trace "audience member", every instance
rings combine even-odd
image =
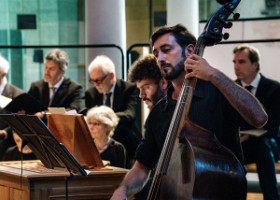
[[[28,145],[23,144],[23,140],[21,138],[18,134],[14,132],[13,134],[13,138],[16,144],[16,145],[9,148],[7,150],[2,160],[4,161],[8,161],[25,160],[36,160],[37,158],[30,148],[29,149]],[[23,145],[25,146],[22,146]]]
[[[126,168],[130,168],[129,164],[129,160],[126,151],[125,147],[123,145],[112,138],[114,134],[115,129],[119,121],[119,118],[110,107],[102,105],[98,106],[92,108],[88,111],[86,116],[88,125],[91,135],[94,140],[96,146],[101,156],[102,160],[110,161],[110,165],[118,167]]]
[[[157,64],[156,58],[151,54],[149,54],[135,61],[129,70],[128,78],[130,82],[135,82],[137,87],[140,91],[139,96],[146,104],[150,110],[156,102],[164,96],[168,86],[168,81],[167,81],[162,77],[161,73]]]
[[[136,115],[138,103],[137,92],[136,85],[121,79],[117,79],[115,71],[115,66],[111,59],[104,55],[100,55],[95,58],[90,64],[88,68],[89,75],[90,79],[94,86],[88,89],[85,93],[85,103],[87,110],[95,106],[106,105],[112,108],[117,115],[120,119],[119,123],[115,130],[114,139],[123,144],[127,151],[130,160],[133,160],[135,152],[140,140],[141,136],[140,127],[137,123]],[[107,95],[111,95],[108,98]]]
[[[59,49],[54,49],[49,51],[45,58],[44,74],[44,78],[35,82],[31,83],[31,86],[28,93],[34,97],[46,106],[51,107],[63,107],[67,109],[65,110],[70,110],[74,109],[79,112],[80,107],[82,92],[82,86],[78,83],[70,79],[65,77],[65,74],[68,66],[69,60],[68,55],[66,52]],[[36,115],[42,118],[44,114],[44,112],[40,113],[36,113]]]
[[[139,97],[145,102],[150,110],[160,99],[164,97],[168,87],[168,81],[163,78],[159,68],[155,57],[153,54],[149,54],[135,61],[131,67],[130,67],[128,75],[128,79],[132,82],[136,82],[136,85],[140,92]],[[134,195],[135,200],[139,200],[146,199],[150,188],[150,184],[153,176],[153,171],[150,177],[145,186],[141,191]]]
[[[260,73],[260,55],[259,50],[252,46],[245,44],[237,45],[233,50],[234,56],[233,60],[235,73],[237,77],[237,83],[243,87],[248,89],[263,105],[268,116],[268,121],[264,127],[267,132],[263,136],[259,137],[245,135],[241,135],[241,138],[245,164],[250,163],[256,163],[257,171],[259,178],[260,184],[265,200],[274,200],[279,199],[277,188],[277,184],[275,166],[275,160],[273,152],[273,147],[274,143],[272,141],[279,136],[280,126],[280,83],[274,80],[267,78]],[[241,125],[241,130],[255,129],[246,122],[242,120]]]
[[[0,95],[7,97],[12,99],[19,95],[23,93],[23,90],[13,85],[8,83],[7,79],[7,75],[9,71],[10,65],[9,67],[9,62],[2,56],[0,54]],[[0,161],[7,149],[8,148],[15,145],[15,143],[12,135],[12,131],[10,127],[1,118],[0,123]],[[10,113],[9,111],[5,110],[0,106],[0,113],[2,114],[6,114]]]
[[[206,60],[199,56],[194,54],[196,39],[184,26],[179,24],[174,26],[165,26],[158,29],[152,36],[152,49],[164,78],[171,81],[172,85],[168,88],[167,95],[156,104],[151,111],[145,123],[145,135],[136,152],[136,160],[133,166],[127,174],[121,184],[114,193],[111,199],[125,199],[142,189],[145,185],[152,169],[154,169],[156,165],[166,137],[181,88],[185,79],[194,77],[198,79],[190,107],[189,118],[192,122],[212,132],[222,144],[234,153],[238,159],[242,162],[242,150],[240,145],[238,120],[240,114],[253,125],[260,127],[264,125],[267,119],[267,115],[257,100],[245,90],[240,87],[227,77],[219,70],[209,65]],[[191,194],[181,194],[180,198]],[[241,191],[243,196],[246,191]],[[214,200],[220,197],[213,197]],[[222,176],[219,181],[223,181]]]

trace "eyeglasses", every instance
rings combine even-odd
[[[95,122],[88,122],[88,125],[95,126],[101,126],[102,124],[103,123]]]
[[[92,83],[99,84],[103,83],[103,82],[107,77],[109,74],[106,74],[106,75],[98,79],[90,79],[89,81]]]

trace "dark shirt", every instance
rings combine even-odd
[[[25,160],[35,160],[37,159],[34,153],[30,153],[24,154],[26,153],[20,153],[18,150],[17,146],[13,146],[8,149],[7,150],[2,160],[4,161],[8,161]]]
[[[124,168],[130,168],[129,163],[128,157],[124,146],[120,143],[112,139],[106,150],[104,151],[100,154],[103,161],[104,160],[110,161],[110,165],[113,166]]]
[[[239,127],[238,123],[239,115],[229,103],[220,91],[209,82],[198,80],[192,100],[189,115],[190,120],[194,123],[212,132],[223,145],[232,151],[242,164],[243,163],[243,159],[239,135]],[[169,87],[167,96],[159,101],[150,112],[145,124],[145,139],[141,141],[136,153],[136,159],[151,169],[153,169],[158,160],[161,151],[166,137],[177,101],[172,100],[170,97],[173,91],[173,87]]]

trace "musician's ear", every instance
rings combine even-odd
[[[195,46],[192,44],[190,44],[186,46],[185,49],[185,55],[188,56],[193,54],[195,49]]]
[[[159,85],[160,83],[161,90],[164,91],[162,92],[166,94],[168,87],[168,81],[163,78],[161,79]]]

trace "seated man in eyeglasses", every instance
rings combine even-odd
[[[140,126],[137,122],[136,117],[137,112],[140,112],[140,102],[138,98],[138,93],[136,85],[132,83],[125,81],[121,79],[117,79],[115,71],[115,66],[111,59],[104,55],[99,55],[91,62],[88,68],[90,80],[93,84],[93,87],[89,88],[85,93],[85,105],[88,110],[95,106],[106,105],[112,108],[117,115],[120,119],[115,131],[113,138],[124,145],[127,151],[130,160],[134,160],[134,154],[141,138]]]

